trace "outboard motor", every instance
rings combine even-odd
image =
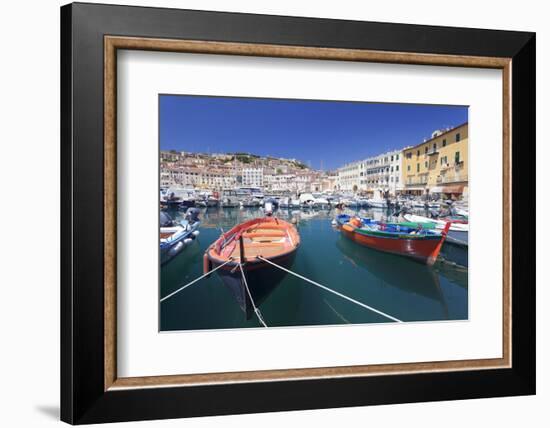
[[[429,209],[428,211],[430,215],[431,218],[435,219],[439,217],[439,213],[438,211],[433,209]]]
[[[160,227],[170,227],[174,226],[174,224],[173,220],[166,212],[162,211],[160,213]]]
[[[404,205],[400,208],[400,209],[397,214],[398,216],[401,215],[409,214],[411,211],[411,210],[408,206]]]
[[[269,198],[264,202],[269,203],[270,203],[273,209],[274,209],[278,208],[279,204],[279,201],[277,199],[273,198]]]
[[[200,211],[198,208],[191,207],[186,211],[185,218],[189,223],[190,224],[192,224],[198,221],[199,221],[199,217]]]

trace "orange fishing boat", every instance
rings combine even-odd
[[[300,237],[294,225],[275,217],[265,217],[251,220],[237,225],[227,232],[222,234],[206,251],[204,255],[204,274],[209,272],[222,264],[227,263],[217,271],[220,277],[230,290],[248,319],[252,316],[254,304],[258,307],[287,273],[258,258],[258,256],[289,269],[294,259],[296,251],[300,244]],[[241,263],[246,282],[243,278],[239,265]]]
[[[353,217],[346,221],[345,216],[341,216],[337,221],[341,224],[341,230],[346,237],[355,242],[361,245],[385,252],[412,258],[430,266],[434,264],[439,254],[450,227],[451,223],[447,222],[445,227],[441,233],[437,233],[430,230],[425,230],[420,227],[414,228],[397,224],[388,224],[372,221],[368,219],[362,219],[358,217]]]

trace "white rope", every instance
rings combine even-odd
[[[183,290],[191,285],[195,283],[214,272],[227,264],[233,260],[231,257],[230,259],[208,272],[199,277],[192,281],[166,296],[160,299],[160,302],[162,302]]]
[[[263,327],[268,327],[263,318],[258,308],[257,308],[253,299],[247,283],[243,268],[241,263],[239,263],[239,268],[240,268],[244,284],[253,307],[255,313]]]
[[[402,322],[402,321],[394,317],[374,308],[340,293],[305,277],[289,270],[266,259],[258,255],[257,258],[274,266],[301,279],[321,288],[338,296],[362,307],[370,310],[393,321],[398,322]]]

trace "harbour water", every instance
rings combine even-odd
[[[294,219],[301,237],[301,244],[291,269],[334,290],[404,321],[464,320],[468,318],[468,269],[445,261],[440,257],[434,266],[430,267],[403,257],[382,253],[359,245],[347,239],[331,223],[336,211],[292,210],[279,209],[273,214],[288,221]],[[287,275],[259,308],[267,325],[271,327],[306,326],[389,322],[386,318],[347,301],[291,275]],[[160,331],[261,327],[256,316],[248,320],[218,275],[215,273],[160,303]],[[200,236],[169,262],[161,267],[159,297],[165,296],[203,274],[203,251],[225,231],[243,221],[264,215],[260,209],[224,208],[201,209]],[[360,216],[378,219],[388,214],[380,209],[361,210]],[[170,215],[177,221],[183,219],[184,211],[169,211]]]

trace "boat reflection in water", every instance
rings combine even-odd
[[[383,253],[360,245],[342,236],[337,240],[336,246],[350,263],[359,268],[366,270],[379,281],[379,285],[389,286],[405,292],[419,295],[439,303],[446,319],[450,318],[446,301],[441,288],[439,273],[436,269],[414,261],[390,254]]]
[[[287,265],[290,270],[406,322],[417,321],[468,320],[468,270],[449,263],[444,263],[441,258],[430,268],[411,259],[381,252],[356,244],[331,226],[336,210],[279,209],[272,215],[295,226],[300,236],[300,247]],[[252,273],[246,275],[249,286],[257,283],[260,287],[254,290],[256,303],[268,327],[286,327],[376,323],[387,322],[385,318],[332,294],[274,267],[272,272],[265,275],[272,280],[271,285],[252,278]],[[242,297],[241,282],[238,277],[228,277],[238,288],[232,289],[222,277],[222,268],[160,304],[160,331],[215,329],[258,328],[260,322],[248,306],[248,315],[252,315],[247,319],[233,291]],[[250,220],[265,217],[265,210],[258,208],[200,208],[201,234],[192,245],[161,267],[160,296],[166,296],[204,274],[203,255],[214,242],[233,228]],[[364,209],[357,214],[386,222],[389,214]],[[173,214],[174,221],[183,220],[185,212],[181,210]]]

